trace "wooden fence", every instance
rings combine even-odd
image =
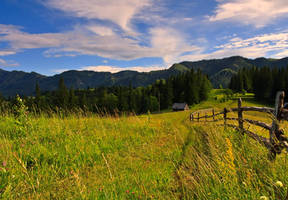
[[[282,120],[288,120],[288,110],[284,106],[284,101],[285,93],[282,91],[277,93],[275,100],[275,108],[261,107],[243,107],[241,98],[238,99],[238,107],[229,109],[224,108],[222,112],[215,113],[214,109],[210,110],[211,115],[207,115],[207,111],[197,111],[190,114],[190,121],[194,122],[198,122],[202,119],[207,122],[211,122],[224,121],[224,127],[231,127],[237,129],[241,134],[246,134],[257,141],[261,144],[268,148],[270,152],[270,159],[276,159],[276,154],[280,154],[283,149],[286,149],[288,152],[288,139],[284,136],[284,132],[279,126],[279,122]],[[263,122],[250,119],[243,119],[243,111],[255,111],[270,114],[272,121],[271,125]],[[244,128],[244,123],[247,123],[261,127],[269,131],[269,138],[266,138],[250,131]],[[230,117],[229,118],[227,114],[231,112],[238,112],[238,117],[236,118]],[[238,126],[232,124],[226,123],[229,121],[238,121]],[[219,117],[216,119],[217,116],[222,116],[224,117],[219,119]],[[204,113],[204,115],[200,117],[200,113]],[[207,120],[212,119],[213,120]]]

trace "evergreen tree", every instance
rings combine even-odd
[[[57,97],[57,102],[58,106],[63,108],[67,108],[68,104],[69,97],[68,96],[68,91],[65,85],[64,80],[62,77],[59,80],[58,86]]]
[[[81,109],[84,109],[82,110],[87,111],[88,106],[87,103],[88,105],[87,101],[87,97],[85,92],[83,92],[79,102],[80,105],[79,105]]]
[[[39,101],[41,94],[40,86],[39,85],[37,80],[35,87],[35,94],[36,102]]]
[[[77,103],[77,96],[76,98],[74,90],[72,87],[69,91],[69,102],[68,100],[69,104],[69,108],[72,109],[76,107]]]
[[[40,87],[38,83],[39,82],[36,82],[35,89],[35,102],[37,111],[42,107],[44,107],[40,105],[40,101],[41,95]]]

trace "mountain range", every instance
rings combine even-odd
[[[68,88],[81,89],[90,87],[90,88],[102,86],[127,85],[131,83],[134,87],[141,86],[145,86],[151,84],[158,79],[165,79],[173,75],[189,71],[191,69],[195,70],[200,69],[203,73],[207,74],[214,87],[218,87],[221,85],[226,88],[229,83],[231,76],[236,73],[240,68],[253,66],[260,67],[266,66],[271,67],[284,67],[288,66],[288,57],[277,59],[264,58],[250,59],[239,56],[230,57],[221,59],[215,59],[196,61],[186,61],[172,65],[169,69],[147,72],[127,71],[123,71],[116,73],[105,72],[83,71],[70,70],[53,76],[47,76],[32,72],[31,73],[20,71],[11,71],[11,72],[0,69],[0,93],[5,96],[13,96],[17,94],[24,95],[33,95],[35,90],[35,85],[37,81],[42,91],[57,90],[59,79],[63,77],[65,84]]]

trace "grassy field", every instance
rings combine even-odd
[[[268,160],[266,149],[253,140],[230,129],[225,130],[215,124],[203,122],[197,123],[188,121],[191,110],[183,112],[121,117],[107,117],[91,116],[81,117],[74,115],[65,118],[57,117],[31,117],[16,120],[10,116],[3,116],[0,122],[0,198],[5,199],[261,199],[286,199],[288,179],[287,172],[286,153],[282,153],[274,162]],[[223,101],[224,96],[222,90],[213,90],[208,101],[191,107],[195,110],[214,107],[220,111],[224,107],[235,107],[237,102],[232,100]],[[270,122],[270,118],[253,112],[244,114],[244,117]],[[257,105],[250,94],[245,96],[244,105]],[[255,127],[246,127],[252,131],[267,136],[265,131]],[[287,124],[280,124],[286,129]]]

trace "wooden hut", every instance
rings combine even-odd
[[[189,110],[189,107],[187,103],[174,103],[172,107],[173,111],[180,111]]]

